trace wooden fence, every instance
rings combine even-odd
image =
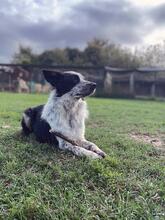
[[[0,91],[24,92],[48,92],[49,89],[47,87],[48,85],[45,80],[42,74],[42,69],[54,69],[62,71],[72,70],[73,71],[77,71],[83,74],[86,78],[87,79],[93,81],[97,83],[97,90],[95,95],[98,96],[104,96],[104,90],[103,88],[104,84],[104,80],[105,70],[103,66],[96,66],[64,65],[36,65],[30,64],[32,65],[16,64],[0,64]]]
[[[105,67],[106,72],[105,74],[104,87],[105,95],[109,96],[118,97],[135,97],[133,98],[139,97],[144,98],[142,97],[153,98],[165,98],[165,69],[161,68],[148,68],[126,69],[122,69],[109,67]]]
[[[60,70],[62,71],[67,70],[71,70],[80,72],[89,80],[93,81],[97,83],[97,91],[96,96],[107,97],[130,97],[134,98],[138,97],[157,98],[165,98],[165,69],[161,68],[147,68],[127,69],[99,66],[61,65],[56,65],[52,66],[48,65],[34,65],[12,64],[0,64],[0,91],[26,92],[48,92],[48,85],[45,81],[42,74],[42,69],[46,68]]]

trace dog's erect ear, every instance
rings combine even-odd
[[[47,82],[49,82],[51,85],[56,87],[57,83],[61,80],[62,80],[64,74],[62,72],[54,70],[43,70],[43,74]]]

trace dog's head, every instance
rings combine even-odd
[[[62,96],[67,93],[76,98],[82,98],[90,95],[94,93],[96,88],[96,83],[85,80],[83,76],[79,73],[78,72],[70,71],[63,72],[52,70],[43,70],[43,73],[45,78],[56,90],[57,95],[58,97]]]

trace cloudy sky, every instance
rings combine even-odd
[[[22,45],[31,46],[35,52],[40,52],[46,49],[58,47],[66,47],[66,46],[83,48],[86,44],[86,42],[95,37],[108,39],[114,42],[119,43],[132,48],[136,46],[159,43],[165,40],[165,0],[0,0],[0,62],[9,62],[12,56],[20,44]]]

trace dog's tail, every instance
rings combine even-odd
[[[24,135],[28,135],[33,132],[32,127],[33,113],[33,109],[31,108],[29,108],[25,110],[23,114],[23,117],[21,123],[22,128],[22,132]]]

